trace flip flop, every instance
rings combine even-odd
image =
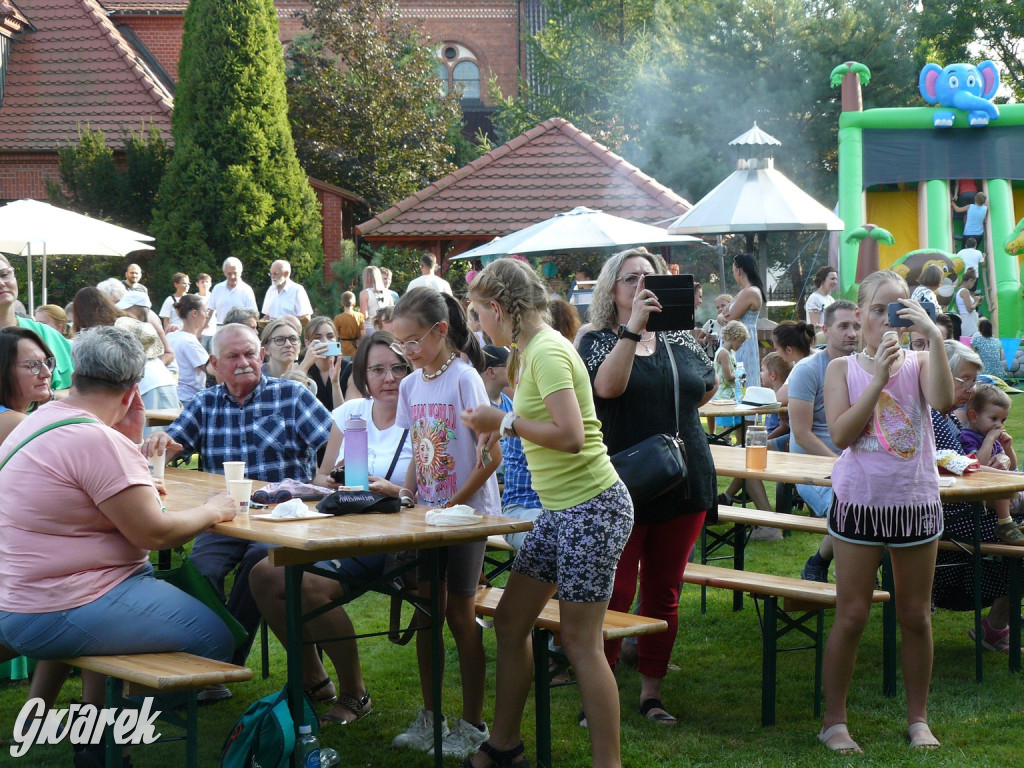
[[[859,746],[850,736],[846,723],[837,723],[827,729],[823,729],[818,735],[818,739],[827,747],[832,751],[844,755],[863,754],[863,750]],[[837,741],[833,742],[831,740],[836,737],[840,737]]]
[[[909,725],[907,735],[910,747],[914,749],[935,749],[940,747],[941,745],[931,731],[927,723],[923,721],[919,721]]]
[[[678,719],[666,711],[660,699],[656,698],[648,698],[640,704],[639,711],[642,716],[655,723],[663,725],[675,725]],[[653,710],[661,710],[659,713]]]

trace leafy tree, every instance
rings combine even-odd
[[[321,221],[316,198],[297,159],[288,122],[283,58],[273,0],[192,0],[185,14],[184,35],[179,63],[179,80],[172,122],[176,151],[162,183],[154,219],[154,230],[167,275],[178,269],[192,274],[202,270],[214,273],[225,256],[236,255],[245,263],[247,274],[263,274],[275,258],[289,259],[295,277],[301,280],[322,266]]]
[[[1021,31],[1024,27],[1024,7],[1019,3],[1002,0],[925,0],[922,4],[921,29],[921,51],[927,59],[943,65],[960,61],[976,61],[984,57],[992,58],[1000,67],[1002,80],[1017,100],[1024,100],[1024,41],[1021,37]]]
[[[304,21],[311,35],[297,39],[289,49],[288,95],[297,150],[310,174],[358,193],[369,202],[370,213],[376,213],[454,170],[450,137],[456,133],[461,116],[456,94],[443,95],[438,86],[433,52],[421,43],[412,28],[400,21],[395,0],[312,0]]]

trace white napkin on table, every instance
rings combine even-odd
[[[425,516],[426,524],[437,526],[458,526],[471,525],[479,522],[483,519],[481,515],[475,514],[475,510],[467,505],[456,505],[446,509],[436,509],[428,511]]]
[[[278,504],[270,515],[274,518],[292,518],[305,517],[311,514],[310,508],[300,499],[290,499],[292,500]]]

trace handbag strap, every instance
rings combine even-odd
[[[679,415],[680,411],[679,402],[679,376],[675,357],[664,333],[659,333],[660,340],[668,355],[673,378],[673,393],[675,409],[675,437],[680,438],[680,420]]]
[[[65,425],[84,423],[101,423],[97,420],[85,417],[76,417],[57,421],[41,428],[26,438],[13,449],[0,463],[0,469],[1,471],[14,454],[28,443],[37,437],[49,431]]]
[[[393,472],[396,466],[408,435],[409,429],[404,429],[395,453],[385,477],[385,480],[390,481]]]

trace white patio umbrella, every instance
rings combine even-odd
[[[630,220],[580,206],[455,256],[451,260],[470,259],[496,255],[519,254],[535,255],[576,250],[612,249],[643,245],[668,245],[704,242],[699,238],[685,235],[672,235],[662,228]]]
[[[32,255],[41,255],[43,259],[43,303],[46,303],[46,256],[51,255],[123,256],[139,250],[154,250],[152,246],[139,241],[153,241],[152,237],[38,201],[26,199],[12,202],[0,208],[0,252],[26,256],[28,261],[28,287],[29,313],[34,314],[34,289],[32,273]]]

